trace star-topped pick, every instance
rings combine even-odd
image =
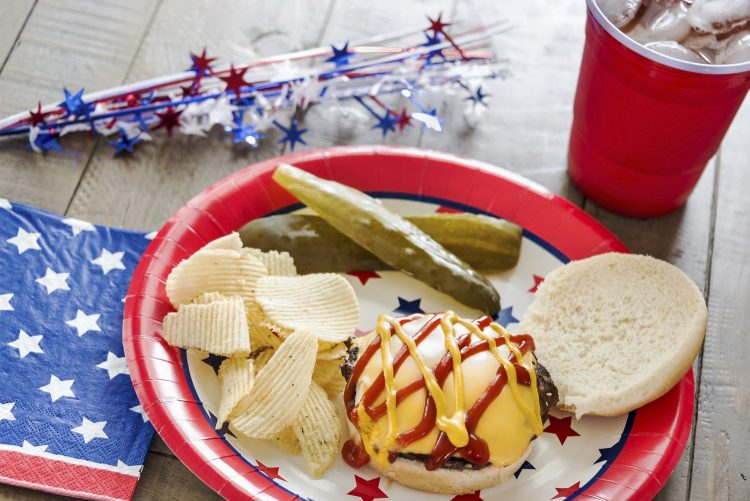
[[[408,315],[418,313],[425,313],[421,306],[421,297],[410,301],[398,296],[399,305],[393,311],[404,315]]]
[[[340,49],[331,44],[332,55],[324,61],[334,63],[337,68],[348,65],[350,60],[355,54],[349,48],[349,42],[347,41]]]
[[[132,154],[134,145],[141,141],[140,137],[137,135],[130,137],[124,129],[120,128],[119,133],[120,139],[116,141],[110,141],[109,144],[115,148],[114,156],[127,152]],[[167,127],[168,134],[171,134],[171,128]]]
[[[190,55],[192,61],[192,65],[190,69],[195,72],[197,77],[201,77],[207,75],[211,73],[211,63],[218,58],[211,58],[207,57],[206,52],[206,48],[204,47],[201,54],[199,55],[192,53]]]
[[[274,119],[273,124],[284,133],[284,136],[277,141],[279,143],[289,143],[290,149],[293,152],[297,142],[305,145],[307,144],[302,137],[303,134],[307,132],[308,128],[299,129],[297,119],[292,119],[288,127],[282,125]]]
[[[555,434],[560,442],[562,446],[569,437],[581,436],[580,434],[573,429],[571,424],[572,416],[570,416],[563,418],[557,418],[554,416],[548,415],[549,424],[543,431],[547,433]]]
[[[159,122],[155,128],[154,126],[154,130],[161,128],[165,128],[169,137],[171,137],[173,128],[180,125],[180,116],[183,112],[182,110],[176,111],[173,107],[169,106],[165,111],[161,112],[155,112],[155,114],[158,118]]]
[[[84,89],[82,88],[73,95],[67,88],[64,88],[64,98],[63,105],[69,115],[82,116],[87,116],[90,111],[90,105],[84,102],[83,97]]]
[[[375,477],[369,480],[359,476],[354,475],[356,486],[347,493],[349,496],[358,497],[363,501],[374,501],[375,499],[388,498],[388,495],[380,489],[379,485],[380,481],[380,477]]]
[[[389,131],[395,132],[395,126],[399,121],[395,118],[389,110],[385,110],[384,114],[376,119],[379,121],[371,128],[374,129],[380,129],[382,132],[382,136],[384,139]]]
[[[32,110],[29,111],[29,121],[32,126],[36,126],[45,124],[45,115],[42,111],[41,103],[39,100],[36,112]]]
[[[430,24],[428,30],[431,30],[434,36],[445,33],[445,28],[450,25],[450,23],[446,23],[442,21],[442,11],[435,20],[428,16],[427,17]]]
[[[403,108],[400,114],[396,115],[396,124],[400,132],[404,131],[405,127],[412,126],[411,121],[411,116],[407,112],[406,108]]]
[[[234,65],[230,66],[229,74],[226,76],[218,77],[226,83],[225,91],[233,91],[238,99],[240,98],[241,90],[243,86],[247,85],[247,83],[244,79],[244,75],[247,69],[248,68],[235,69]]]

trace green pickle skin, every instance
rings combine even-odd
[[[376,256],[386,264],[405,273],[450,296],[462,303],[491,316],[500,311],[500,295],[488,280],[409,221],[385,208],[380,202],[357,190],[333,181],[322,179],[290,165],[282,164],[274,171],[273,179],[302,202],[317,213],[333,227]]]

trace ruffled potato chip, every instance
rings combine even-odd
[[[221,398],[220,405],[217,415],[216,429],[218,429],[229,419],[233,417],[233,411],[237,406],[241,400],[249,394],[253,386],[254,376],[253,360],[245,358],[229,358],[221,363],[218,373],[218,377],[221,388]]]

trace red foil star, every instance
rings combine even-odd
[[[454,496],[450,501],[483,501],[483,499],[480,495],[480,491],[478,490],[472,493]]]
[[[556,488],[557,494],[551,499],[566,498],[574,494],[580,487],[580,482],[576,482],[576,483],[568,487],[564,488]]]
[[[193,62],[191,69],[196,72],[196,76],[199,78],[204,75],[211,74],[211,63],[218,58],[211,58],[207,57],[206,53],[206,49],[204,46],[202,53],[198,55],[191,53],[190,56]]]
[[[427,17],[430,23],[429,30],[433,31],[433,36],[437,36],[439,34],[445,34],[444,29],[451,24],[442,22],[442,11],[438,17],[434,20],[428,16]]]
[[[163,112],[155,112],[155,115],[159,117],[160,123],[153,129],[155,130],[164,127],[166,130],[169,137],[171,137],[173,128],[180,125],[180,116],[183,110],[177,111],[172,108],[173,107],[169,107]]]
[[[347,274],[358,278],[362,285],[366,285],[369,280],[377,278],[382,278],[377,272],[369,270],[363,270],[359,271],[355,271],[349,272]]]
[[[403,132],[404,128],[408,126],[412,126],[411,121],[411,116],[407,112],[404,107],[401,112],[397,117],[397,121],[396,124],[399,128],[399,132]]]
[[[527,291],[535,294],[538,288],[544,280],[544,277],[541,277],[535,274],[533,275],[534,285]]]
[[[29,120],[32,126],[36,126],[41,124],[45,124],[45,115],[41,109],[41,102],[38,102],[37,112],[30,110],[29,113],[30,115]]]
[[[555,434],[563,446],[568,437],[580,436],[579,433],[572,429],[571,423],[572,419],[572,416],[564,418],[557,418],[549,414],[549,425],[542,431],[549,433]]]
[[[257,468],[271,480],[279,479],[286,482],[286,479],[279,474],[279,467],[271,467],[266,465],[261,462],[256,460]]]
[[[248,84],[244,79],[244,75],[246,71],[246,68],[241,69],[235,69],[233,65],[231,65],[229,75],[219,78],[226,83],[225,91],[234,91],[238,99],[240,99],[241,87]]]
[[[379,488],[380,477],[377,477],[367,480],[355,474],[356,487],[346,494],[356,497],[360,497],[364,501],[372,501],[379,498],[388,498],[388,495]]]

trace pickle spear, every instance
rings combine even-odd
[[[385,208],[380,202],[357,190],[333,181],[322,179],[290,165],[282,163],[274,172],[273,179],[323,218],[336,229],[392,267],[402,271],[468,306],[478,309],[489,315],[493,315],[500,310],[500,295],[488,280],[413,224]]]
[[[382,270],[392,268],[337,230],[319,216],[310,214],[285,214],[271,216],[254,220],[245,225],[239,232],[244,245],[266,251],[275,250],[288,252],[294,259],[295,265],[300,273],[343,272],[358,270]],[[518,262],[523,229],[506,221],[482,215],[437,213],[403,217],[429,235],[445,248],[477,270],[485,272],[501,271],[513,268]]]

